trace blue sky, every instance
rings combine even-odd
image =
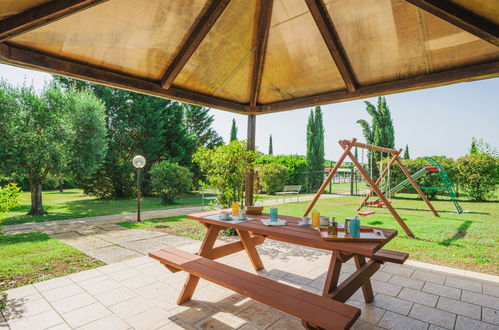
[[[499,78],[451,85],[423,90],[387,95],[387,99],[393,118],[395,129],[395,142],[397,147],[404,147],[408,143],[412,157],[434,155],[443,155],[455,158],[465,155],[469,148],[472,137],[482,138],[494,147],[499,149]],[[305,154],[306,150],[305,136],[307,119],[310,108],[257,116],[257,148],[267,153],[269,134],[273,136],[274,154]],[[324,114],[325,138],[325,151],[327,159],[337,159],[341,153],[337,140],[355,137],[362,141],[362,132],[356,121],[361,118],[369,121],[363,101],[359,100],[322,106]],[[0,77],[13,84],[32,83],[36,87],[42,86],[44,82],[52,79],[49,74],[4,65],[0,65]],[[234,114],[218,110],[211,110],[215,117],[214,128],[228,141],[232,118],[235,118],[238,126],[238,137],[242,140],[246,135],[246,116]],[[368,98],[372,102],[376,102],[375,98]]]

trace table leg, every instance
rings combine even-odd
[[[244,247],[253,266],[256,271],[263,269],[264,267],[257,250],[256,251],[255,245],[248,232],[247,231],[237,230],[237,232]]]
[[[370,279],[368,277],[362,286],[363,295],[366,303],[369,303],[373,301],[374,297],[373,291]],[[356,268],[359,269],[364,265],[366,264],[366,261],[364,256],[360,255],[354,255],[355,265],[356,263]]]
[[[219,226],[213,225],[209,225],[207,233],[203,241],[198,254],[201,256],[205,256],[213,247],[217,238],[218,233],[222,228]],[[177,302],[179,305],[191,299],[199,281],[199,277],[189,274],[187,278]]]
[[[331,259],[323,291],[323,296],[327,296],[337,288],[339,276],[341,271],[342,263],[340,256],[340,251],[334,251]]]

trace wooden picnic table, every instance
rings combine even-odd
[[[226,287],[301,318],[305,327],[310,329],[349,328],[360,314],[358,310],[344,303],[361,287],[366,303],[371,302],[374,298],[370,277],[377,272],[383,262],[403,263],[409,254],[395,251],[385,250],[381,248],[398,234],[396,230],[377,228],[383,231],[387,241],[381,242],[360,242],[324,241],[316,229],[297,225],[300,218],[280,215],[279,219],[287,220],[286,226],[267,226],[261,223],[260,219],[269,219],[269,214],[255,215],[248,215],[252,220],[235,223],[217,220],[214,216],[222,211],[212,211],[188,215],[189,218],[199,221],[208,229],[200,249],[196,255],[172,248],[166,248],[148,255],[159,260],[170,270],[174,272],[181,270],[190,272],[177,302],[179,304],[191,299],[200,277]],[[315,248],[332,251],[331,257],[322,296],[315,295],[259,276],[218,263],[213,260],[241,251],[245,250],[255,270],[260,270],[265,267],[255,247],[263,243],[265,239],[270,239]],[[227,228],[235,228],[239,236],[239,240],[214,247],[219,231]],[[357,270],[341,283],[338,283],[342,265],[352,258],[355,260]],[[323,312],[312,313],[313,308],[302,307],[298,310],[294,306],[304,301],[329,310],[329,314]],[[339,321],[332,326],[330,319],[324,319],[326,315],[335,316]],[[268,287],[267,292],[263,292],[257,288]],[[267,294],[273,290],[277,291],[268,298]],[[294,300],[288,304],[284,303],[285,299]],[[277,297],[287,294],[286,299]],[[294,301],[300,296],[301,300]],[[304,310],[308,311],[305,315]]]

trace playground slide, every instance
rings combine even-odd
[[[408,185],[410,185],[410,183],[409,179],[405,179],[389,191],[390,192],[384,193],[387,195],[394,195]],[[430,172],[426,168],[422,168],[422,169],[413,174],[412,177],[415,181],[416,180]]]

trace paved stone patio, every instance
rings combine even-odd
[[[8,305],[0,322],[0,328],[23,329],[242,329],[301,329],[300,320],[211,283],[201,280],[193,300],[178,307],[175,302],[187,274],[180,272],[173,275],[156,261],[145,256],[130,259],[90,270],[6,291],[9,296]],[[499,277],[414,262],[409,260],[405,266],[387,264],[371,279],[376,295],[373,303],[364,305],[361,291],[357,292],[347,303],[362,308],[362,314],[353,329],[499,329]],[[272,279],[299,287],[314,293],[321,292],[330,256],[327,252],[272,241],[268,241],[258,247],[266,268],[258,274]],[[219,260],[245,270],[252,271],[251,265],[244,251]],[[181,241],[181,248],[190,251],[196,251],[201,243]],[[356,268],[350,263],[343,267],[342,277],[348,276]],[[165,240],[163,244],[177,245],[173,239],[167,243],[166,238],[160,238]],[[109,235],[104,232],[95,235]]]

